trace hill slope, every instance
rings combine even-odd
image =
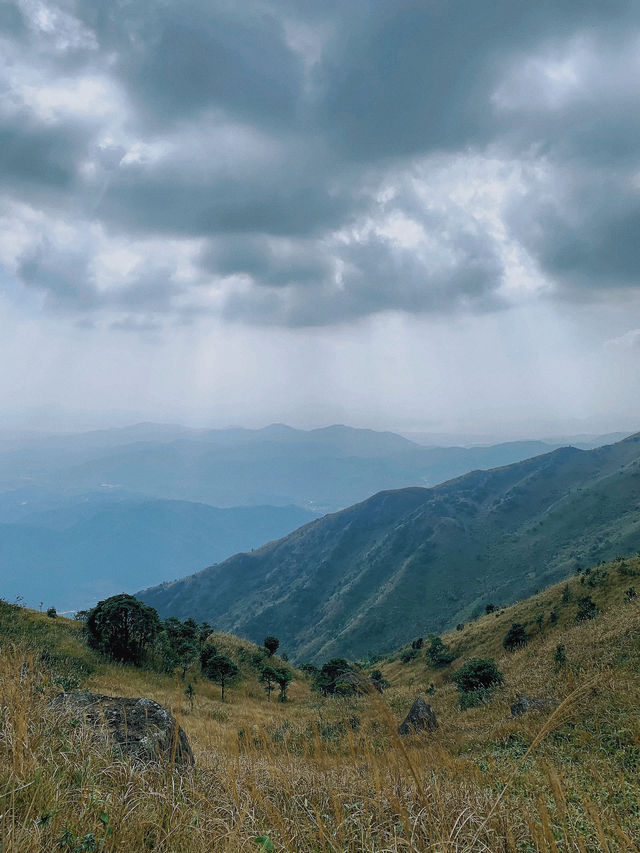
[[[589,451],[566,448],[506,467],[472,473],[431,489],[414,488],[382,493],[341,512],[324,517],[250,554],[241,554],[180,581],[145,590],[138,595],[165,615],[194,616],[258,641],[267,633],[275,633],[297,658],[319,660],[338,654],[356,658],[397,647],[415,634],[444,630],[478,612],[487,602],[508,603],[566,575],[581,560],[587,564],[640,548],[640,433],[616,444]]]

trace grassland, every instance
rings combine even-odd
[[[640,558],[607,564],[605,577],[590,575],[553,586],[520,603],[488,615],[442,638],[458,656],[450,666],[438,671],[428,666],[424,648],[406,664],[399,653],[376,663],[391,685],[384,693],[335,699],[318,696],[302,673],[290,685],[288,703],[269,702],[248,661],[256,647],[228,635],[216,635],[215,643],[244,664],[242,681],[230,688],[224,705],[217,686],[198,679],[192,711],[181,679],[106,663],[85,648],[79,624],[4,605],[0,617],[0,850],[4,853],[62,850],[147,851],[198,853],[213,851],[431,851],[439,853],[478,851],[628,851],[640,850],[640,598],[626,596],[627,588],[640,585]],[[95,691],[124,696],[150,696],[171,709],[188,735],[198,762],[193,770],[136,765],[114,756],[107,743],[70,716],[52,710],[49,699],[61,688],[78,682]],[[450,676],[467,658],[492,656],[504,674],[505,684],[485,706],[461,712]],[[400,740],[394,731],[415,697],[425,689],[441,723],[437,733]],[[509,705],[520,695],[555,697],[557,709],[511,718]],[[514,621],[526,624],[530,643],[510,654],[501,647],[505,632]],[[576,623],[577,598],[589,594],[602,612],[593,620]],[[565,646],[566,664],[553,660],[558,644]]]

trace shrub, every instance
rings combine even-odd
[[[498,608],[492,603],[488,603],[485,607],[485,613],[488,614],[495,612]]]
[[[608,578],[608,573],[606,569],[601,568],[597,568],[591,573],[590,573],[585,582],[587,586],[594,588],[598,586],[603,586],[606,582]]]
[[[567,661],[565,645],[561,643],[557,645],[553,656],[553,660],[555,665],[558,670],[565,665]]]
[[[400,655],[400,659],[403,664],[406,664],[415,659],[418,655],[418,649],[406,649],[402,651]]]
[[[630,602],[637,597],[637,592],[634,586],[628,588],[625,592],[625,601]]]
[[[49,618],[57,618],[57,612],[56,608],[52,606],[47,609],[46,614]]]
[[[600,610],[590,596],[585,596],[578,599],[578,609],[576,615],[576,621],[579,622],[590,620],[595,618],[600,612]]]
[[[426,652],[429,663],[435,668],[442,668],[447,666],[455,659],[455,655],[451,652],[448,646],[444,643],[440,637],[435,636],[431,638],[430,645]]]
[[[494,689],[498,687],[504,683],[504,677],[492,659],[485,659],[475,658],[467,661],[457,672],[453,674],[452,679],[459,693],[459,706],[464,709],[482,704],[490,699]]]
[[[424,643],[423,637],[418,637],[412,641],[411,647],[414,649],[418,650],[422,648],[423,646],[423,641]]]
[[[378,692],[382,693],[384,689],[390,686],[388,681],[384,678],[382,673],[380,669],[375,669],[370,672],[370,679],[372,684]]]
[[[561,602],[563,605],[570,603],[572,597],[570,589],[569,584],[565,584],[563,591]]]
[[[503,640],[503,647],[508,651],[513,651],[525,645],[529,639],[524,626],[519,623],[513,623],[507,632]]]

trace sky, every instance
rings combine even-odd
[[[305,428],[334,423],[428,433],[461,433],[516,437],[640,429],[640,4],[635,0],[492,0],[153,0],[3,0],[0,17],[0,426],[105,425],[145,419],[213,426],[260,426],[277,420]]]

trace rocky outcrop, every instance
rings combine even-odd
[[[119,752],[141,761],[155,761],[180,765],[194,765],[194,757],[186,735],[171,713],[157,702],[148,698],[126,698],[79,692],[59,695],[54,701],[55,706],[71,708],[76,711],[92,726],[104,726],[113,745]]]
[[[420,695],[414,702],[410,710],[405,719],[398,728],[398,733],[404,736],[426,731],[432,732],[438,729],[438,722],[433,709]]]
[[[529,697],[523,694],[511,707],[511,715],[514,717],[520,716],[531,711],[544,711],[549,710],[555,707],[559,704],[556,699],[549,697]]]

